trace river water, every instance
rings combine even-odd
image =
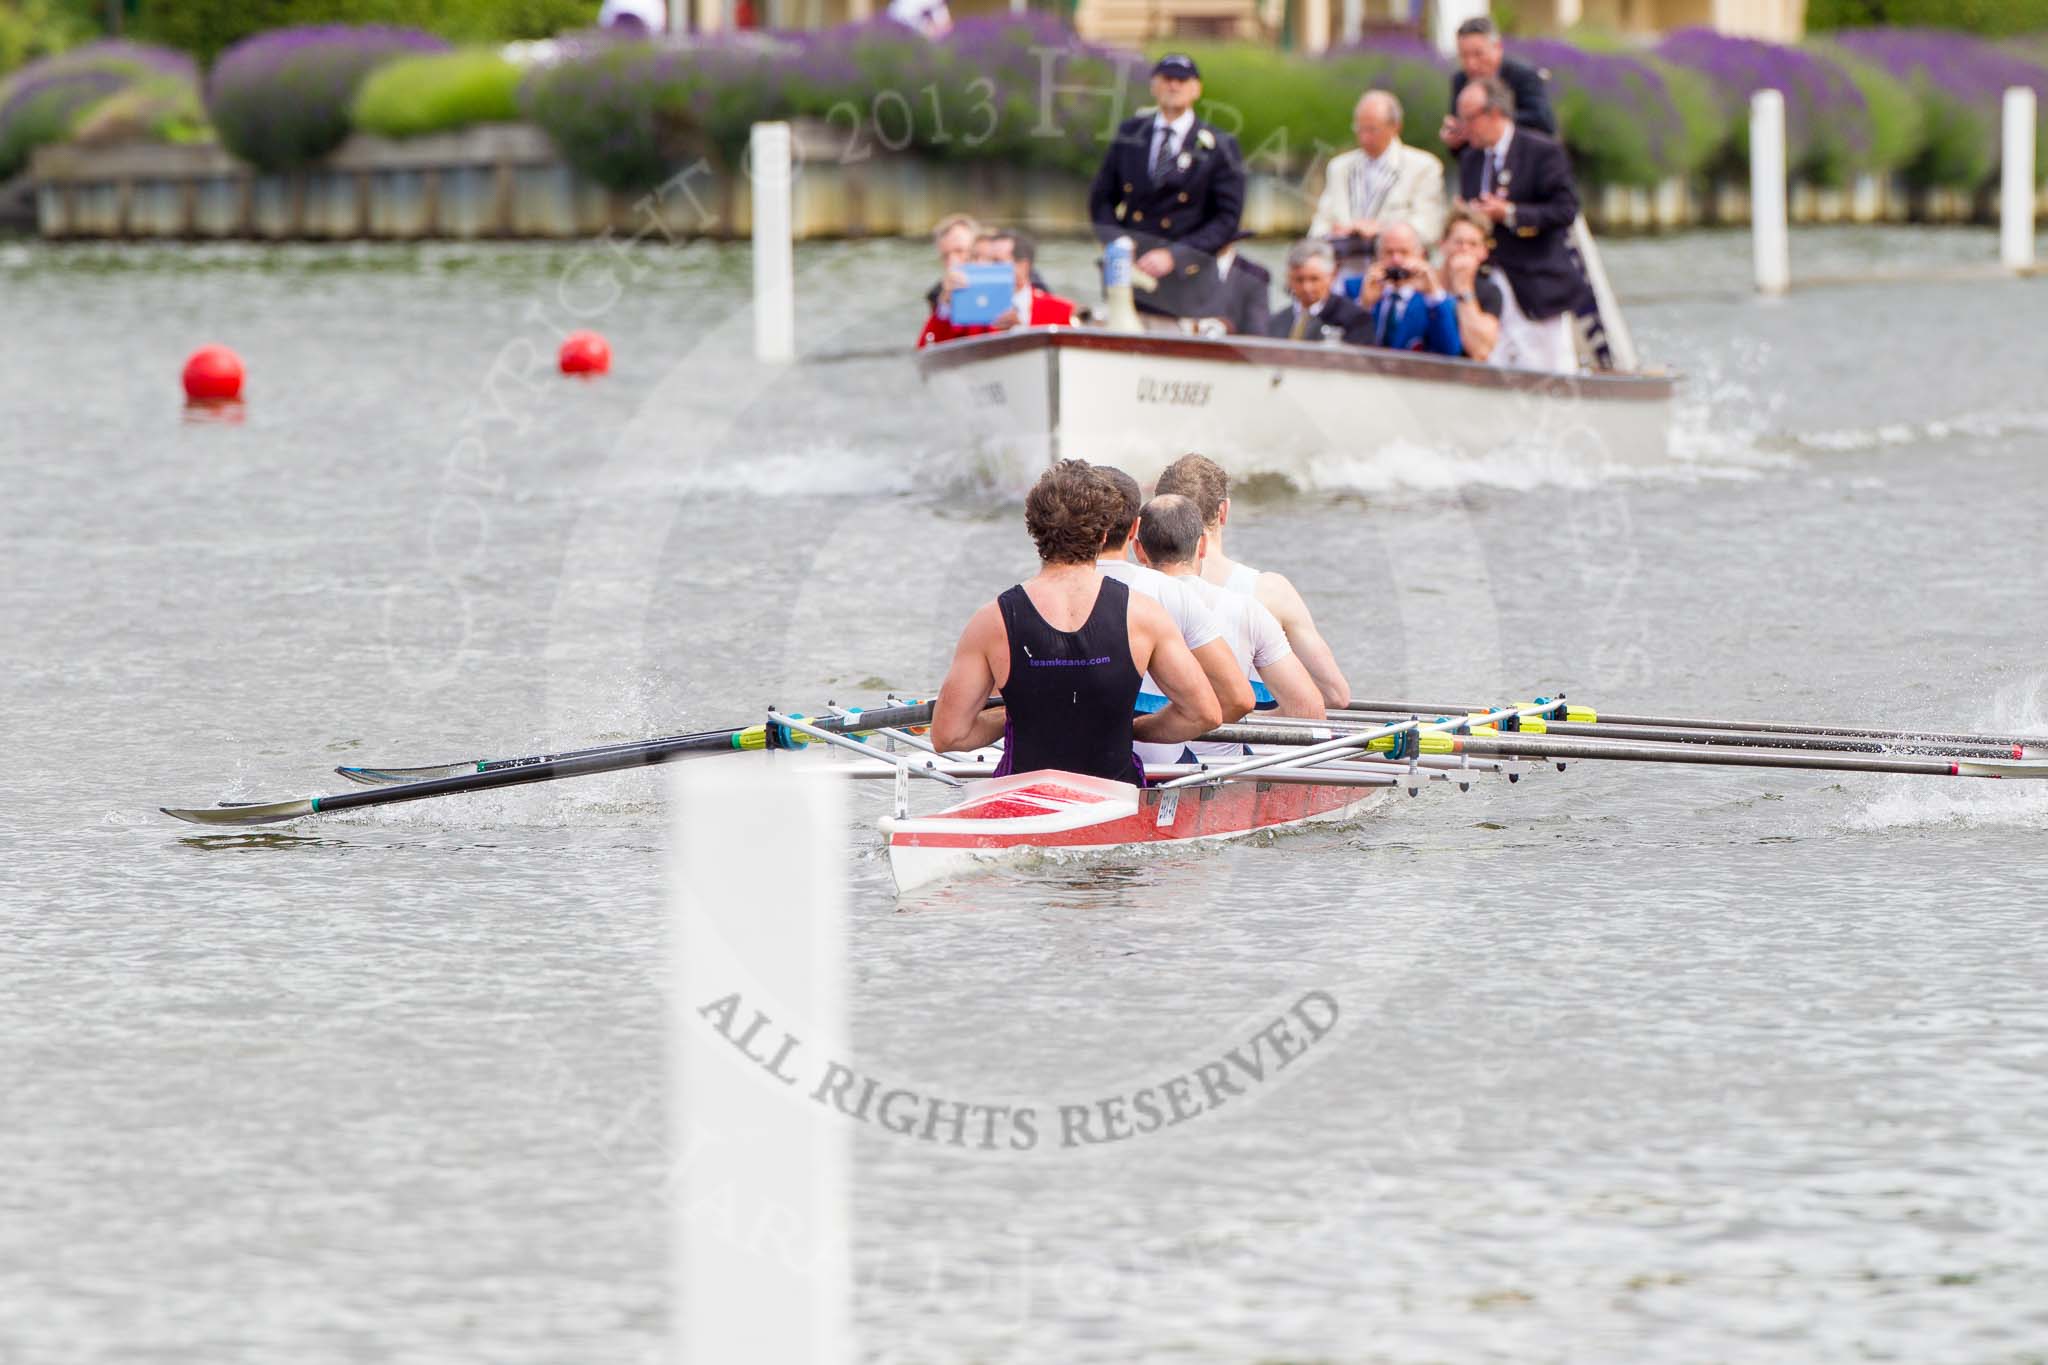
[[[926,255],[893,242],[801,250],[806,351],[841,356],[778,372],[748,359],[747,254],[718,246],[645,254],[515,247],[0,249],[0,595],[8,740],[0,862],[0,1361],[653,1361],[666,1338],[662,1002],[664,788],[656,774],[595,778],[210,837],[155,807],[335,790],[335,762],[422,763],[746,722],[768,703],[864,702],[933,685],[966,613],[1029,568],[1015,503],[972,480],[902,357],[844,358],[913,337]],[[1342,1009],[1314,1061],[1195,1122],[1113,1147],[974,1158],[864,1129],[856,1147],[856,1310],[864,1361],[2019,1361],[2048,1344],[2048,794],[2009,784],[1581,764],[1524,781],[1395,798],[1355,825],[1191,854],[1016,870],[897,904],[870,830],[885,793],[854,793],[852,1040],[860,1064],[940,1095],[1111,1096],[1217,1057],[1311,991]],[[1232,552],[1295,578],[1362,692],[1483,699],[1559,691],[1609,710],[2048,731],[2042,284],[1938,279],[1749,296],[1744,237],[1700,234],[1608,246],[1642,349],[1687,375],[1676,460],[1654,472],[1587,470],[1537,453],[1459,462],[1422,448],[1323,463],[1309,488],[1251,488],[1232,523]],[[1987,233],[1869,229],[1799,235],[1803,273],[1988,261]],[[241,420],[182,420],[175,385],[184,354],[205,340],[232,342],[252,366]],[[611,337],[616,373],[594,384],[546,372],[560,332],[583,324]],[[1048,249],[1055,284],[1086,277],[1084,247]]]

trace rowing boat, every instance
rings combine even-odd
[[[1192,790],[1152,787],[1045,769],[977,782],[959,802],[929,815],[883,816],[879,823],[899,894],[1001,863],[1059,854],[1123,852],[1155,845],[1232,839],[1263,831],[1352,818],[1393,787],[1392,775],[1353,784],[1330,777],[1310,781],[1258,780],[1222,782]],[[1182,769],[1148,773],[1148,777],[1181,777]]]
[[[1512,783],[1544,763],[1624,762],[1977,779],[2048,780],[2048,739],[2040,736],[1638,715],[1606,715],[1553,697],[1489,708],[1358,700],[1319,723],[1271,717],[1221,727],[1206,738],[1270,749],[1214,766],[1202,763],[1150,767],[1146,787],[1050,770],[995,777],[995,753],[940,755],[917,731],[932,723],[933,703],[894,699],[866,711],[828,706],[828,715],[809,718],[772,709],[756,724],[550,754],[416,766],[364,766],[338,770],[356,784],[352,791],[283,801],[161,808],[178,820],[215,829],[263,825],[723,754],[790,752],[818,743],[853,758],[828,765],[841,777],[894,780],[895,807],[879,821],[899,892],[1014,860],[1053,855],[1192,845],[1356,816],[1396,787],[1415,795],[1430,780],[1468,788],[1479,774],[1500,774]],[[955,789],[955,803],[930,815],[911,815],[909,793],[914,778]]]

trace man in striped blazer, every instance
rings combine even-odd
[[[1435,156],[1405,144],[1400,137],[1404,114],[1399,99],[1389,91],[1371,89],[1362,96],[1354,109],[1353,130],[1359,146],[1331,158],[1312,222],[1309,235],[1328,238],[1356,237],[1361,251],[1369,253],[1382,225],[1398,222],[1410,224],[1422,241],[1435,241],[1441,235],[1447,215],[1444,166]]]

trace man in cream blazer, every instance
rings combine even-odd
[[[1413,227],[1422,241],[1431,244],[1440,238],[1447,216],[1444,167],[1435,156],[1400,141],[1403,111],[1397,96],[1381,89],[1365,93],[1355,106],[1353,122],[1358,148],[1334,155],[1327,164],[1324,187],[1310,227],[1310,236],[1376,238],[1383,223],[1404,222]],[[1369,252],[1369,242],[1359,244]]]

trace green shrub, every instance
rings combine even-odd
[[[1666,154],[1669,172],[1687,175],[1701,172],[1726,155],[1732,138],[1732,125],[1705,76],[1651,56],[1645,61],[1662,75],[1671,103],[1680,119],[1675,144]]]
[[[458,42],[483,43],[548,37],[594,24],[602,0],[142,0],[134,25],[139,33],[194,53],[209,62],[227,47],[262,30],[323,24],[382,25],[418,28]]]
[[[0,77],[30,62],[57,54],[95,37],[95,29],[82,13],[77,3],[65,3],[61,0],[0,0]]]
[[[37,61],[0,82],[0,181],[20,171],[35,148],[67,139],[101,102],[140,83],[182,84],[197,98],[196,70],[186,54],[150,45],[115,40],[94,43]]]
[[[1926,140],[1926,113],[1922,102],[1909,88],[1876,65],[1848,54],[1838,44],[1816,39],[1806,46],[1842,70],[1854,85],[1865,104],[1868,133],[1865,144],[1842,152],[1846,172],[1887,175],[1903,171],[1919,157]],[[1743,153],[1747,155],[1747,129],[1745,120],[1742,131]]]
[[[214,141],[215,136],[197,87],[189,82],[151,78],[112,95],[91,108],[72,131],[72,139],[80,143],[150,141],[178,144]]]
[[[1950,28],[1991,35],[2008,35],[2048,30],[2048,0],[1808,0],[1806,25],[1811,32],[1879,26]]]
[[[374,70],[359,89],[353,109],[353,124],[363,131],[396,138],[412,137],[489,122],[515,121],[519,116],[517,93],[523,70],[490,49],[471,49],[451,53],[402,58]]]
[[[207,93],[208,112],[224,146],[238,158],[267,172],[285,171],[317,162],[340,146],[352,129],[350,114],[362,82],[379,67],[410,56],[445,50],[441,40],[416,29],[334,26],[271,30],[240,42],[223,54],[212,72]]]
[[[1250,168],[1283,175],[1300,171],[1331,154],[1354,146],[1350,120],[1359,97],[1370,88],[1388,90],[1401,100],[1406,115],[1401,137],[1408,144],[1439,155],[1438,124],[1448,96],[1448,71],[1429,48],[1410,40],[1385,39],[1336,49],[1320,59],[1303,58],[1269,46],[1239,43],[1197,44],[1188,48],[1203,72],[1202,117],[1237,136]]]

